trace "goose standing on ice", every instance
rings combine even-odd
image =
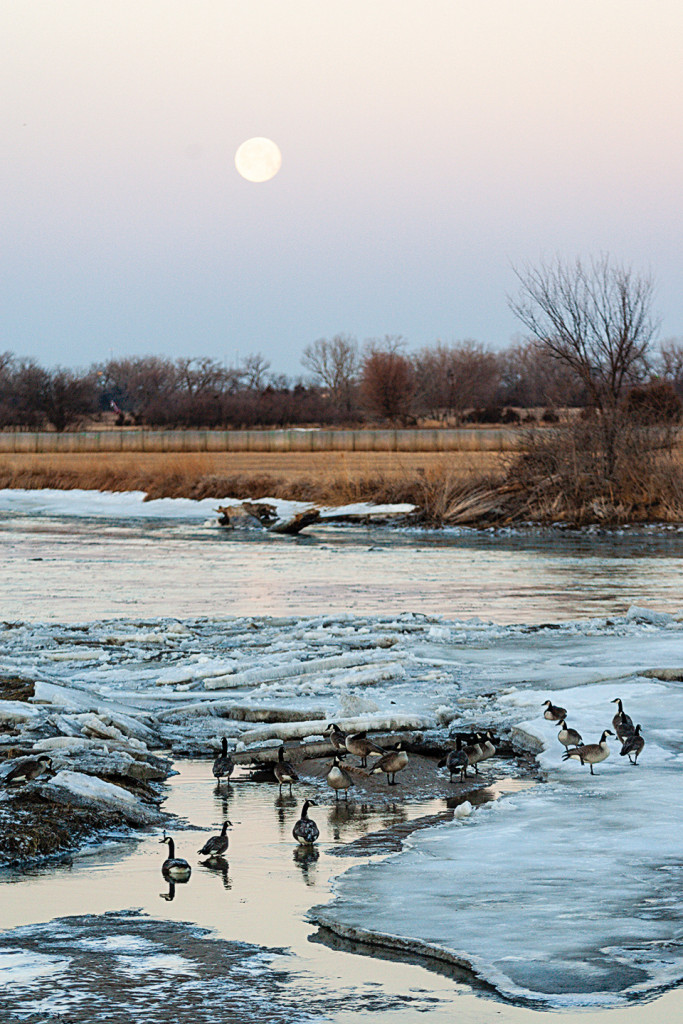
[[[294,837],[301,846],[311,846],[315,843],[319,836],[319,829],[314,820],[308,818],[308,810],[310,806],[316,806],[315,800],[306,800],[303,805],[300,818],[295,824],[292,831]]]
[[[557,737],[560,743],[567,748],[571,746],[578,746],[582,744],[582,738],[578,731],[571,728],[567,727],[566,719],[563,719],[560,724],[560,728]]]
[[[292,791],[292,782],[299,781],[299,777],[292,764],[288,761],[284,760],[284,745],[279,748],[278,755],[278,760],[274,766],[274,773],[279,785],[279,791],[281,792],[283,783],[289,785],[290,796]]]
[[[602,734],[600,741],[596,744],[581,745],[573,748],[568,748],[562,756],[563,760],[571,759],[578,759],[583,766],[587,762],[590,767],[590,773],[594,776],[593,765],[602,762],[609,756],[610,752],[606,739],[607,735],[615,735],[609,730],[605,730]]]
[[[219,785],[223,779],[229,780],[234,770],[235,766],[231,756],[228,751],[227,738],[222,736],[222,750],[220,755],[215,758],[212,768],[213,774]]]
[[[354,786],[354,782],[350,774],[341,764],[339,757],[335,754],[332,765],[327,775],[327,783],[335,792],[335,797],[338,801],[339,791],[344,791],[346,800],[348,801],[348,790]]]
[[[482,737],[478,734],[472,734],[467,745],[463,748],[467,756],[469,766],[474,767],[475,774],[479,774],[477,765],[478,761],[483,760],[483,754]]]
[[[623,711],[623,702],[619,697],[610,702],[617,703],[618,709],[612,721],[616,736],[623,743],[634,733],[634,727],[632,719]]]
[[[185,882],[189,879],[191,872],[191,867],[187,861],[181,858],[175,858],[175,847],[174,840],[169,836],[164,836],[159,842],[168,844],[168,856],[163,863],[161,870],[164,877],[175,882]]]
[[[469,764],[468,755],[462,747],[462,741],[459,736],[456,741],[456,749],[449,751],[447,755],[438,762],[438,768],[446,767],[449,772],[449,782],[452,783],[454,773],[460,771],[460,783],[464,782],[467,777],[467,768]]]
[[[347,751],[361,758],[360,766],[367,767],[367,756],[371,753],[376,753],[382,755],[387,752],[381,747],[373,741],[368,738],[366,730],[355,734],[346,736],[345,743]]]
[[[546,700],[542,706],[545,707],[544,718],[547,720],[559,723],[566,718],[567,713],[566,709],[552,704],[550,700]]]
[[[221,833],[213,836],[208,839],[202,848],[197,851],[200,855],[208,856],[211,859],[221,857],[227,851],[229,844],[229,838],[227,834],[228,826],[232,826],[231,820],[225,819]]]
[[[31,781],[48,772],[52,769],[52,762],[50,756],[46,754],[42,754],[36,757],[28,757],[20,758],[7,773],[2,780],[6,784],[22,780],[27,782]]]
[[[388,751],[376,761],[370,771],[371,774],[377,771],[382,771],[387,774],[388,785],[396,785],[395,777],[396,773],[405,768],[408,763],[408,755],[401,740],[394,750]]]
[[[345,743],[347,734],[335,723],[330,723],[323,731],[323,735],[329,734],[329,740],[336,751],[347,753],[346,743]]]
[[[624,741],[620,754],[622,756],[628,755],[631,764],[637,764],[637,758],[644,748],[645,742],[644,738],[641,734],[641,725],[638,724],[635,729]]]

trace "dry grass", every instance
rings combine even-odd
[[[188,453],[24,454],[0,455],[0,488],[95,489],[105,491],[144,491],[149,499],[167,497],[252,499],[267,496],[338,505],[356,501],[409,502],[419,506],[423,523],[435,526],[504,524],[524,521],[614,525],[627,522],[683,522],[683,441],[674,450],[636,448],[623,459],[620,476],[608,483],[598,477],[587,458],[588,447],[569,430],[557,444],[552,432],[537,433],[524,453],[476,452],[424,453],[352,452],[286,453]]]
[[[427,479],[445,474],[451,479],[465,482],[502,471],[503,455],[496,452],[412,453],[368,452],[270,453],[127,453],[42,455],[38,454],[0,455],[0,488],[95,489],[105,491],[142,490],[151,498],[167,497],[214,498],[269,496],[336,503],[358,500],[390,500],[386,495],[404,494]]]

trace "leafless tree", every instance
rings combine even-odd
[[[245,386],[250,390],[255,391],[263,391],[267,385],[268,381],[268,372],[272,364],[259,352],[246,356],[242,362],[241,371]]]
[[[423,348],[413,359],[416,378],[416,406],[423,412],[437,419],[459,416],[469,407],[490,405],[497,390],[500,375],[497,357],[477,342],[466,340],[448,346],[439,342],[435,346]]]
[[[577,259],[571,264],[559,258],[515,271],[520,284],[519,297],[509,299],[514,313],[531,332],[536,343],[575,372],[584,384],[591,402],[599,414],[605,475],[609,478],[614,473],[619,433],[623,423],[623,398],[628,388],[645,377],[653,339],[659,325],[652,315],[653,282],[650,277],[637,275],[631,268],[611,263],[609,256],[605,254],[586,263]]]
[[[671,338],[661,344],[658,369],[661,376],[671,384],[680,398],[683,399],[683,340],[679,338]]]
[[[364,404],[370,413],[385,419],[405,422],[409,414],[412,399],[415,389],[415,382],[413,368],[408,358],[398,351],[368,351],[364,359],[361,386],[361,396]]]
[[[301,360],[302,365],[312,373],[315,381],[329,390],[335,404],[347,415],[351,413],[354,391],[360,365],[357,340],[350,335],[339,334],[330,339],[321,338],[305,347]]]

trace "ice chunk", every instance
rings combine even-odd
[[[131,824],[147,824],[159,821],[161,817],[157,811],[144,805],[132,794],[119,786],[80,772],[61,770],[51,780],[40,787],[40,791],[46,798],[58,803],[89,807],[97,807],[118,812]]]

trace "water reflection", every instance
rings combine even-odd
[[[534,530],[510,534],[469,531],[424,534],[325,528],[295,543],[283,543],[271,536],[227,534],[189,522],[128,522],[124,531],[114,521],[22,515],[0,515],[0,546],[5,552],[5,586],[0,593],[0,618],[16,618],[16,593],[22,593],[22,617],[39,620],[72,621],[132,614],[146,617],[214,615],[217,607],[225,614],[300,615],[343,612],[416,611],[468,618],[476,615],[502,623],[562,621],[589,616],[623,614],[634,603],[668,611],[678,608],[683,532],[630,530],[605,534]],[[201,587],[187,587],[187,580],[201,578]],[[47,613],[44,600],[46,590],[52,597]],[[100,586],[104,577],[112,582],[107,588]]]
[[[218,856],[199,862],[200,867],[221,876],[223,887],[226,891],[232,889],[232,882],[229,876],[229,863],[225,858]]]
[[[301,870],[306,885],[313,886],[316,884],[316,877],[315,867],[320,856],[320,851],[315,847],[307,847],[299,846],[293,852],[293,859]]]

